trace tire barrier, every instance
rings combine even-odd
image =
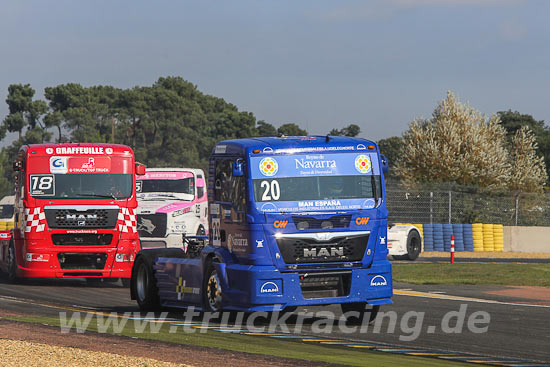
[[[464,251],[474,251],[474,250],[473,229],[472,224],[463,224],[463,235],[464,247]]]
[[[494,225],[492,224],[483,224],[483,251],[489,251],[491,252],[495,250],[494,245]]]
[[[473,225],[472,223],[473,237],[473,243],[474,251],[484,251],[483,230],[483,224],[481,223],[474,223]]]
[[[455,252],[474,251],[504,251],[504,245],[503,224],[485,224],[481,223],[467,224],[425,224],[421,225],[408,223],[414,225],[422,231],[423,245],[423,251],[428,251],[449,252],[451,245],[451,235],[455,235]]]
[[[433,227],[433,225],[431,224],[424,224],[423,227],[423,242],[424,250],[422,251],[434,251]]]
[[[443,224],[443,237],[444,247],[444,251],[449,252],[451,249],[451,237],[453,234],[453,225],[451,224]]]
[[[455,251],[464,251],[465,249],[464,239],[463,228],[463,224],[452,224],[452,228],[453,234],[455,237]]]
[[[455,236],[455,252],[490,251],[504,251],[504,245],[503,224],[484,224],[480,223],[468,224],[425,224],[403,223],[396,223],[403,225],[411,225],[416,227],[420,232],[422,237],[423,251],[428,252],[434,251],[443,252],[449,252],[451,245],[451,235]]]
[[[495,251],[503,252],[504,248],[503,224],[495,224],[494,223],[493,228],[494,252]]]
[[[443,225],[441,224],[433,224],[433,231],[434,251],[444,251],[444,242]]]

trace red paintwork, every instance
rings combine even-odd
[[[6,256],[10,241],[14,243],[18,268],[16,276],[28,278],[44,278],[73,277],[83,273],[96,273],[98,277],[130,278],[133,259],[140,248],[137,230],[122,231],[121,222],[117,221],[116,227],[111,229],[96,229],[87,227],[79,229],[51,229],[44,218],[37,223],[45,226],[38,231],[36,226],[26,232],[25,209],[38,212],[44,211],[44,206],[103,205],[117,206],[127,214],[135,214],[137,203],[135,191],[135,169],[134,154],[131,148],[123,145],[84,143],[66,143],[62,144],[43,144],[23,146],[19,152],[18,160],[24,166],[27,182],[29,174],[50,174],[50,157],[68,157],[68,168],[77,167],[80,171],[75,173],[84,173],[81,169],[88,169],[88,163],[95,164],[95,168],[104,172],[129,174],[133,179],[133,192],[128,199],[54,199],[31,197],[26,184],[22,189],[20,182],[16,183],[15,211],[16,215],[15,227],[11,235],[14,239],[0,240],[0,267],[6,270]],[[58,253],[107,253],[107,260],[103,270],[89,269],[61,269],[58,259]],[[57,246],[52,243],[51,234],[58,234],[79,233],[113,234],[113,240],[109,246]],[[117,253],[132,261],[115,262]],[[35,260],[27,262],[27,256]],[[89,172],[95,172],[92,168]]]

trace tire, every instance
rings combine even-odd
[[[209,312],[220,312],[222,309],[222,294],[221,283],[217,272],[211,261],[209,262],[206,268],[205,275],[203,285],[203,300],[204,308]]]
[[[367,315],[369,316],[368,324],[373,322],[378,314],[380,307],[379,305],[372,306],[371,308],[367,308],[368,304],[366,303],[342,303],[341,306],[342,312],[345,314],[349,312],[359,312],[359,317],[348,315],[350,316],[346,316],[348,322],[355,323],[359,324],[363,322],[363,318]]]
[[[141,311],[155,311],[160,309],[160,299],[158,294],[158,290],[153,268],[153,260],[149,257],[144,255],[138,257],[135,261],[132,271],[131,285],[132,289],[132,293],[137,301],[139,307]]]
[[[416,260],[418,257],[421,251],[422,244],[420,234],[415,230],[411,230],[413,231],[410,231],[407,237],[407,252],[406,259],[412,261]]]
[[[9,245],[8,254],[7,274],[7,278],[9,282],[14,283],[18,283],[19,279],[17,275],[17,262],[14,244],[12,240]]]

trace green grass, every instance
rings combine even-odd
[[[341,346],[332,346],[322,345],[312,342],[303,342],[299,340],[285,340],[272,338],[264,336],[254,336],[235,334],[229,334],[213,331],[202,333],[198,330],[194,333],[185,333],[181,330],[175,334],[168,333],[170,325],[165,323],[159,333],[136,333],[131,319],[122,331],[116,335],[205,347],[210,347],[234,351],[288,358],[351,366],[410,366],[415,367],[448,366],[465,366],[469,364],[430,358],[399,355],[362,349],[362,350]],[[3,319],[22,322],[43,324],[53,326],[60,326],[60,319],[49,317],[7,317]],[[97,332],[97,325],[94,318],[87,331]],[[108,329],[108,333],[112,334],[112,329]]]
[[[393,264],[393,280],[396,282],[402,282],[416,284],[440,284],[459,285],[463,284],[478,285],[540,286],[550,287],[550,264]]]

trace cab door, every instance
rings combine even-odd
[[[250,251],[250,238],[246,215],[246,175],[238,176],[233,175],[233,165],[240,159],[237,157],[216,157],[215,162],[214,189],[214,199],[211,208],[211,220],[212,244],[227,250],[227,252],[237,258],[243,258],[249,255]]]

